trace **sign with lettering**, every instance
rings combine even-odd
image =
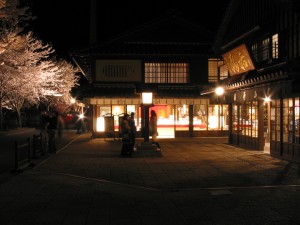
[[[254,70],[255,68],[252,61],[246,46],[245,44],[242,45],[228,52],[223,55],[224,60],[227,67],[231,76],[239,74],[246,72],[250,70]]]

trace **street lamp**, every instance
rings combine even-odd
[[[144,111],[143,109],[144,119],[144,142],[149,142],[149,109],[152,105],[153,97],[153,93],[151,92],[143,92],[142,95],[142,104]]]
[[[143,92],[141,95],[142,100],[141,98],[142,118],[142,123],[143,131],[144,141],[137,145],[137,149],[136,154],[138,154],[148,156],[162,156],[161,151],[157,151],[157,146],[149,141],[149,108],[153,106],[153,93],[151,92]]]
[[[224,94],[224,88],[222,87],[218,87],[215,89],[215,93],[219,96]]]
[[[223,96],[224,92],[224,88],[220,86],[215,89],[215,93],[217,96],[217,102],[219,105],[219,96]]]

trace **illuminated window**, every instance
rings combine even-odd
[[[227,66],[223,63],[223,65],[222,63],[219,67],[220,79],[221,80],[228,78],[229,75]]]
[[[208,59],[208,82],[213,83],[213,82],[217,82],[220,80],[222,80],[228,77],[228,70],[223,60],[217,59]]]
[[[278,34],[276,34],[272,36],[272,58],[277,59],[278,59]]]
[[[233,105],[232,122],[233,120],[233,133],[244,136],[257,137],[258,137],[258,104],[257,100],[252,102],[245,102],[241,104],[237,104]]]
[[[145,63],[145,83],[188,83],[189,81],[189,65],[186,63]]]

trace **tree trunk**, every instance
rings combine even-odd
[[[18,127],[22,127],[22,121],[20,109],[18,109],[16,110],[17,114],[18,126]]]

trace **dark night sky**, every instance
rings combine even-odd
[[[229,0],[214,0],[206,1],[204,6],[197,6],[205,3],[192,0],[181,1],[180,4],[170,0],[153,0],[148,2],[144,1],[137,2],[125,1],[111,1],[104,4],[102,0],[98,0],[99,6],[98,6],[101,19],[102,33],[106,38],[112,35],[126,31],[128,29],[165,14],[172,9],[179,11],[184,17],[199,24],[204,27],[212,31],[217,30]],[[33,15],[37,17],[34,21],[30,22],[34,34],[45,43],[52,43],[55,50],[58,56],[65,57],[69,49],[87,46],[89,42],[90,25],[89,2],[88,0],[79,0],[75,1],[65,0],[27,0],[30,5],[30,10]]]

